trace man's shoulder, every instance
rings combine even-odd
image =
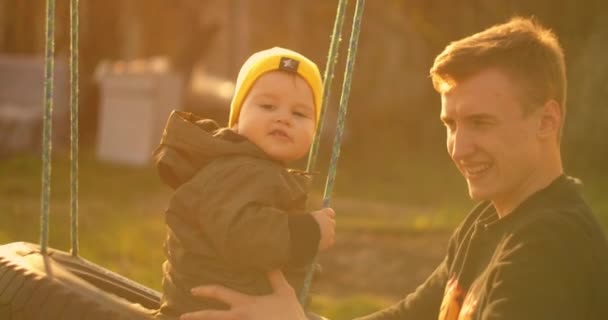
[[[546,230],[552,233],[562,233],[562,238],[567,235],[571,235],[577,237],[604,237],[605,239],[603,228],[592,210],[586,202],[577,199],[569,202],[562,202],[559,204],[552,204],[548,202],[546,206],[533,208],[524,212],[518,212],[519,216],[514,219],[513,227],[513,231],[526,230]]]
[[[512,213],[506,219],[510,230],[515,233],[529,231],[537,231],[539,235],[561,233],[562,240],[569,235],[578,238],[606,238],[601,224],[582,195],[580,181],[570,177],[562,175],[548,187],[536,193],[523,203]]]
[[[601,224],[596,218],[588,205],[581,203],[572,203],[574,204],[560,207],[549,207],[545,209],[540,209],[535,212],[528,212],[520,217],[521,219],[512,225],[508,233],[512,245],[517,246],[524,245],[534,249],[541,255],[553,252],[555,256],[567,255],[568,264],[579,265],[582,269],[597,270],[604,280],[608,275],[608,240]]]

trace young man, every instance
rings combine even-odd
[[[441,120],[447,129],[447,149],[455,164],[466,179],[470,196],[480,202],[456,229],[450,241],[445,259],[419,288],[397,304],[361,319],[367,320],[410,319],[422,320],[527,319],[608,319],[608,309],[603,305],[608,299],[608,245],[604,232],[580,194],[576,182],[563,174],[560,150],[560,141],[565,117],[566,81],[563,52],[554,34],[534,21],[516,17],[505,24],[495,26],[474,35],[452,43],[437,57],[431,71],[434,86],[442,97]],[[232,305],[232,310],[224,314],[198,314],[184,319],[233,319],[304,319],[280,273],[272,273],[269,277],[275,289],[275,294],[256,299],[217,287],[203,288],[195,294],[217,297]]]

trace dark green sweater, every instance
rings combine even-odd
[[[360,319],[365,320],[411,319],[416,320],[522,320],[557,319],[596,320],[608,319],[608,244],[603,230],[578,190],[578,185],[570,178],[561,175],[549,186],[531,196],[509,215],[500,220],[491,202],[482,202],[470,213],[456,230],[450,240],[446,257],[429,278],[413,293],[391,307]]]

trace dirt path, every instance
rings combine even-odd
[[[444,256],[450,233],[445,231],[432,231],[430,232],[411,232],[391,233],[355,232],[343,233],[339,235],[336,245],[328,251],[320,255],[319,260],[323,269],[322,275],[313,291],[339,298],[354,295],[371,295],[384,297],[390,300],[397,300],[413,290],[431,273]]]

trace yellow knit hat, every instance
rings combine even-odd
[[[297,73],[300,76],[308,83],[313,93],[316,121],[318,124],[321,109],[323,90],[322,78],[316,64],[304,56],[294,51],[278,47],[273,48],[261,51],[254,54],[248,58],[241,68],[238,75],[233,98],[231,102],[231,106],[228,126],[232,127],[238,120],[242,105],[252,86],[259,77],[268,72],[276,70],[280,70]]]

